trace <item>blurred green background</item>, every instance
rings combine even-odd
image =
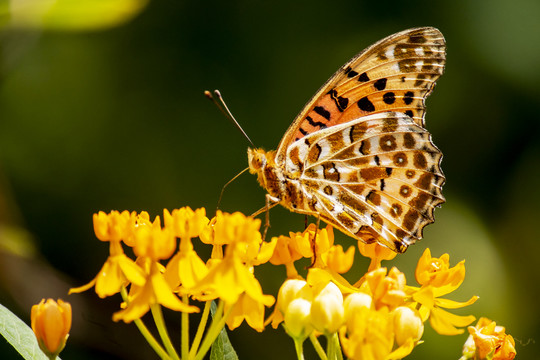
[[[461,289],[449,297],[463,302],[475,293],[481,300],[457,313],[488,317],[505,326],[515,338],[519,359],[537,359],[540,332],[539,281],[540,166],[539,115],[540,95],[540,4],[537,0],[409,1],[168,1],[152,1],[134,18],[96,31],[77,29],[77,17],[66,27],[46,23],[33,29],[9,26],[10,13],[3,13],[0,46],[0,301],[29,322],[29,308],[43,297],[64,298],[74,306],[74,326],[63,359],[147,359],[156,358],[132,325],[115,324],[109,319],[120,298],[101,300],[92,292],[67,297],[67,288],[92,280],[106,258],[109,248],[93,236],[92,214],[100,210],[147,210],[154,216],[179,206],[206,207],[212,216],[222,185],[246,166],[246,141],[202,94],[204,90],[220,89],[233,113],[258,147],[274,149],[293,118],[328,77],[357,52],[385,36],[415,26],[436,26],[446,35],[447,69],[427,102],[426,125],[444,156],[442,165],[447,178],[444,193],[448,202],[436,212],[437,221],[425,230],[425,238],[386,266],[397,265],[414,285],[414,265],[426,246],[437,257],[448,251],[453,264],[466,258],[467,276]],[[293,344],[283,331],[267,328],[261,335],[244,325],[230,335],[241,359],[295,358]],[[250,213],[264,205],[264,193],[253,176],[243,175],[226,190],[222,209]],[[466,336],[441,337],[426,326],[425,342],[413,351],[413,359],[458,359]],[[272,210],[270,236],[304,229],[304,218],[278,207]],[[275,294],[286,271],[265,265],[259,272],[265,293]],[[19,357],[2,339],[0,353],[2,360]],[[368,266],[363,260],[347,276],[353,282]],[[336,231],[336,241],[346,246],[355,243]],[[1,10],[15,3],[3,2]]]

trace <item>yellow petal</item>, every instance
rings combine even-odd
[[[68,295],[74,293],[80,293],[85,291],[88,290],[94,286],[95,286],[96,280],[94,277],[88,284],[78,287],[69,289]]]
[[[450,309],[454,309],[464,307],[472,304],[476,302],[476,300],[480,297],[476,296],[472,296],[468,301],[462,302],[453,301],[453,300],[437,298],[435,301],[435,304],[440,307]]]
[[[465,330],[456,328],[457,327],[463,327],[468,325],[474,321],[475,317],[471,315],[469,316],[461,316],[453,314],[439,308],[432,308],[430,314],[430,323],[434,330],[438,333],[442,335],[454,335],[461,334]]]
[[[416,344],[414,340],[412,339],[408,339],[400,346],[386,357],[385,360],[397,360],[402,359],[410,354],[414,348]]]

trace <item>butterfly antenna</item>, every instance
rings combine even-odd
[[[233,124],[243,135],[249,142],[254,148],[255,146],[248,136],[239,124],[230,111],[227,106],[219,90],[214,90],[214,97],[210,91],[206,90],[204,93],[206,97],[210,99],[218,108]]]
[[[244,173],[249,170],[249,166],[248,168],[246,168],[236,175],[223,186],[219,197],[216,209],[216,213],[219,209],[224,192],[226,187]]]

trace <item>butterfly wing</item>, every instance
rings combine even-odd
[[[322,219],[352,236],[367,243],[377,241],[398,252],[403,252],[411,244],[422,237],[422,228],[433,221],[434,207],[445,201],[441,189],[445,179],[440,167],[441,153],[432,142],[430,134],[404,113],[386,112],[363,117],[309,134],[292,144],[287,151],[286,173],[300,174],[299,179],[306,193],[304,208],[319,213]]]
[[[436,81],[443,72],[445,61],[445,40],[439,30],[431,27],[426,27],[406,30],[383,39],[360,53],[338,70],[308,103],[289,128],[278,147],[276,161],[279,163],[284,161],[287,147],[295,141],[316,131],[352,121],[366,115],[390,111],[402,112],[412,118],[417,125],[424,127],[425,99],[432,89]]]

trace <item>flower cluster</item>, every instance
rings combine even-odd
[[[342,359],[342,351],[349,359],[400,359],[410,354],[421,341],[427,320],[433,329],[443,335],[459,335],[475,320],[474,316],[460,316],[447,311],[469,305],[477,300],[476,295],[463,303],[445,298],[461,285],[465,276],[464,260],[451,267],[448,253],[436,259],[427,248],[418,262],[415,273],[417,286],[408,284],[405,275],[396,268],[382,267],[381,262],[395,257],[396,253],[376,243],[358,243],[359,253],[371,259],[368,271],[353,284],[343,276],[353,267],[355,247],[345,249],[335,243],[332,226],[321,229],[312,223],[302,232],[294,232],[265,241],[261,237],[260,220],[237,213],[229,214],[218,211],[214,218],[208,220],[204,209],[193,210],[187,207],[170,211],[164,210],[162,225],[159,215],[152,221],[147,213],[121,212],[94,214],[94,229],[98,239],[109,243],[110,255],[96,277],[89,283],[69,292],[81,292],[94,287],[99,297],[107,297],[120,292],[124,300],[119,311],[112,315],[115,321],[134,322],[162,359],[179,359],[164,327],[160,305],[182,313],[182,359],[202,359],[225,324],[233,331],[244,321],[255,330],[262,331],[269,322],[275,329],[281,324],[294,341],[299,359],[303,359],[303,343],[308,337],[322,359]],[[513,339],[493,323],[481,319],[477,326],[468,328],[471,335],[465,346],[462,360],[477,359],[512,359],[515,352]],[[264,294],[255,272],[255,267],[268,262],[286,267],[287,276],[279,291],[274,311],[268,319],[264,319],[265,308],[274,305],[274,296]],[[190,313],[201,311],[201,307],[193,305],[204,304],[201,323],[191,346],[187,346],[187,320]],[[153,314],[165,348],[161,347],[142,323],[141,317],[149,311]],[[212,246],[211,256],[204,261],[195,250],[194,241]],[[310,264],[304,278],[298,271],[294,263],[303,258],[309,259]],[[206,325],[211,302],[215,300],[219,302],[210,327]],[[318,339],[322,335],[328,340],[325,352]],[[129,247],[137,259],[131,259],[123,250]]]
[[[86,285],[71,289],[69,293],[78,293],[94,287],[97,295],[103,298],[121,292],[124,298],[121,310],[112,315],[114,321],[135,322],[142,328],[141,317],[150,310],[159,328],[162,322],[159,305],[186,314],[200,311],[199,307],[190,304],[190,299],[206,302],[203,318],[208,318],[211,300],[220,300],[221,316],[215,316],[204,343],[200,344],[201,338],[195,339],[191,350],[182,351],[191,358],[202,358],[223,326],[220,322],[226,322],[230,330],[238,327],[244,320],[257,331],[264,330],[264,308],[274,304],[274,296],[263,294],[261,286],[254,274],[254,267],[268,261],[272,255],[276,242],[263,242],[259,231],[260,220],[247,217],[240,213],[226,214],[220,212],[210,221],[206,216],[205,209],[193,210],[187,207],[170,211],[164,210],[164,225],[158,215],[152,222],[147,212],[136,213],[112,211],[108,214],[101,212],[94,215],[94,229],[98,240],[109,242],[110,252],[109,257],[95,278]],[[194,238],[213,246],[211,258],[204,262],[195,251],[192,242]],[[177,358],[176,354],[169,342],[166,331],[160,331],[168,354],[154,343],[154,349],[164,357]],[[136,256],[135,261],[124,253],[124,246],[129,247]],[[202,334],[206,325],[201,323],[200,329]]]
[[[465,272],[464,261],[450,268],[448,254],[433,259],[428,248],[418,262],[415,275],[420,287],[407,285],[406,276],[395,267],[388,270],[380,265],[382,260],[393,258],[395,254],[377,244],[359,244],[361,253],[370,256],[372,260],[369,271],[354,285],[349,284],[328,260],[333,246],[332,231],[324,229],[315,234],[312,227],[301,233],[291,233],[289,237],[280,237],[276,249],[287,255],[279,257],[287,260],[279,262],[286,265],[289,278],[281,287],[272,321],[274,328],[283,321],[287,333],[296,341],[302,342],[315,333],[327,335],[331,344],[333,335],[338,334],[345,354],[352,359],[400,359],[411,353],[422,337],[425,322],[429,319],[432,327],[440,334],[451,335],[462,333],[463,328],[476,319],[472,316],[458,316],[443,309],[463,307],[472,304],[477,300],[476,295],[464,303],[441,298],[458,288],[464,280]],[[302,256],[313,258],[306,280],[301,280],[291,263]],[[339,261],[350,269],[350,264],[345,264],[347,256]],[[314,239],[309,246],[309,238]]]

